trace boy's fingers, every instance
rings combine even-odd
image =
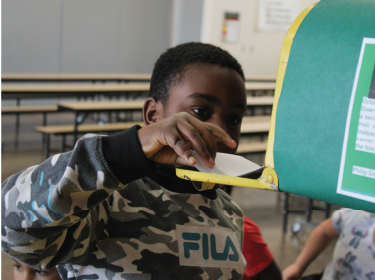
[[[211,154],[216,155],[216,141],[213,135],[209,136],[208,134],[211,132],[207,132],[203,135],[199,132],[203,130],[196,126],[192,126],[190,123],[186,122],[187,123],[178,123],[178,130],[181,135],[183,139],[190,143],[191,147],[196,151],[199,156],[208,167],[213,167],[215,164]]]
[[[175,163],[182,164],[194,165],[197,161],[193,156],[191,153],[186,141],[182,137],[176,127],[170,131],[170,134],[166,135],[166,141],[170,147],[174,150],[181,159]]]
[[[213,124],[203,122],[186,113],[179,113],[179,114],[138,130],[138,134],[145,156],[157,162],[174,164],[194,165],[197,161],[189,150],[195,150],[204,164],[211,168],[215,166],[214,158],[216,157],[217,147],[217,142],[221,142],[229,148],[235,148],[237,144],[223,129]],[[172,150],[163,148],[165,145],[170,147]]]
[[[187,162],[184,158],[180,157],[179,156],[176,160],[175,165],[178,166],[184,165],[187,166],[192,166],[197,163],[196,159],[195,158],[191,158],[195,160],[193,161]]]
[[[231,136],[221,128],[213,124],[209,123],[205,123],[205,125],[211,129],[216,139],[216,141],[224,143],[224,144],[230,148],[235,148],[237,144],[235,140],[233,140]]]
[[[193,119],[188,121],[191,126],[197,131],[203,140],[206,148],[212,159],[215,159],[217,150],[217,140],[213,131],[211,127],[207,126],[206,123],[204,123],[194,118]]]

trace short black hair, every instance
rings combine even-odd
[[[170,89],[182,81],[187,66],[196,63],[216,65],[234,70],[245,80],[243,71],[241,66],[235,58],[226,51],[214,45],[197,42],[189,42],[170,48],[162,54],[160,56],[156,62],[152,74],[150,88],[149,97],[154,97],[157,101],[161,101],[164,105],[168,102]]]

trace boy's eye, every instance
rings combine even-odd
[[[18,271],[22,271],[22,266],[18,265],[19,264],[14,264],[14,268],[18,270]]]
[[[240,118],[236,116],[229,116],[231,117],[227,117],[226,120],[228,122],[234,125],[238,124],[240,122]]]
[[[36,270],[35,273],[40,275],[41,276],[46,276],[48,273],[45,271],[40,271]]]
[[[197,115],[202,116],[207,116],[208,114],[208,110],[204,108],[194,108],[193,110]]]

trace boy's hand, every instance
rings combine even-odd
[[[216,143],[221,142],[230,148],[235,148],[237,144],[223,129],[213,124],[203,122],[187,113],[182,112],[142,128],[138,130],[138,136],[144,153],[147,158],[153,161],[165,164],[188,165],[194,165],[197,161],[192,155],[190,150],[195,150],[207,166],[212,168],[215,164],[214,159],[216,155],[217,148]]]

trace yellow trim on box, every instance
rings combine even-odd
[[[255,188],[268,190],[279,191],[276,183],[266,181],[272,177],[277,176],[273,169],[266,168],[263,172],[262,176],[258,180],[230,176],[214,174],[205,173],[176,168],[176,175],[181,178],[186,180],[203,182],[201,191],[212,189],[216,184],[220,184],[236,186],[242,187]],[[268,174],[264,178],[263,174]],[[270,173],[274,176],[269,177]],[[277,178],[276,181],[277,184]]]
[[[273,107],[272,111],[270,128],[269,133],[266,153],[265,160],[265,167],[274,168],[274,158],[273,153],[275,134],[276,116],[278,101],[280,97],[282,89],[283,82],[288,62],[290,52],[295,35],[299,27],[306,16],[316,4],[313,4],[304,10],[296,19],[292,24],[289,29],[284,40],[281,51],[278,69],[278,71],[275,90]]]

